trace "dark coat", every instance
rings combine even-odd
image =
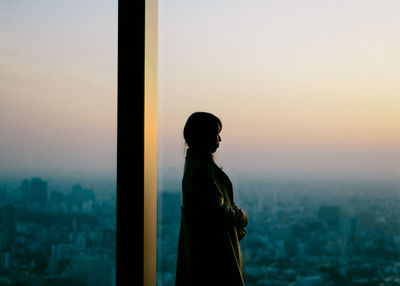
[[[181,216],[181,225],[179,237],[178,258],[176,276],[176,286],[211,285],[227,285],[231,286],[244,285],[242,270],[242,261],[238,235],[238,229],[243,230],[247,222],[247,216],[234,204],[232,184],[228,177],[214,162],[210,154],[200,154],[187,149],[182,187],[183,202]],[[243,224],[244,216],[246,222]]]

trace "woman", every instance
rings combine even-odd
[[[184,136],[187,146],[182,187],[182,216],[178,250],[178,257],[176,277],[176,286],[209,285],[244,285],[242,270],[242,262],[239,242],[244,236],[248,220],[247,214],[234,203],[232,184],[228,177],[215,163],[213,159],[213,154],[217,149],[221,140],[220,133],[222,126],[221,121],[214,115],[204,112],[196,112],[189,117],[184,128]]]

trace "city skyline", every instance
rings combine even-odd
[[[45,180],[37,177],[21,180],[18,186],[0,185],[0,285],[65,285],[86,286],[93,285],[116,286],[116,195],[107,197],[99,196],[92,188],[88,188],[78,183],[68,187],[67,191],[59,186],[50,184]]]

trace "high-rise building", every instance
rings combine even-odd
[[[9,235],[7,230],[2,227],[2,225],[0,225],[0,253],[2,253],[6,250],[8,249],[9,245]]]
[[[20,187],[22,203],[23,207],[26,208],[29,206],[30,198],[30,181],[26,179],[24,179],[21,183]]]
[[[32,178],[30,184],[30,189],[31,201],[34,203],[38,203],[39,207],[43,207],[46,205],[47,201],[48,189],[47,182],[42,180],[41,178]]]
[[[347,237],[351,237],[354,236],[357,231],[358,220],[357,217],[341,217],[340,220],[339,229],[339,233]]]
[[[92,200],[92,201],[96,200],[96,198],[93,191],[91,189],[87,189],[83,188],[80,184],[77,184],[72,187],[72,197],[74,201],[81,204],[82,203]]]
[[[50,196],[49,199],[51,203],[55,204],[59,204],[63,202],[64,200],[64,195],[63,193],[59,191],[54,191],[54,190],[50,192]]]
[[[8,240],[11,244],[14,241],[16,233],[16,226],[17,218],[16,209],[14,205],[10,204],[5,206],[0,209],[1,220],[1,224],[3,228],[8,234]]]

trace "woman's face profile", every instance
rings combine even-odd
[[[185,125],[184,130],[184,138],[186,142],[187,146],[193,150],[198,150],[199,152],[214,153],[219,148],[219,144],[221,141],[221,136],[219,135],[222,129],[222,124],[220,120],[215,116],[209,113],[201,112],[196,112],[191,115],[188,119]]]
[[[218,150],[219,144],[221,141],[222,140],[220,135],[219,134],[221,129],[219,126],[218,132],[216,138],[216,142],[213,148],[212,153],[216,152],[217,148]]]

